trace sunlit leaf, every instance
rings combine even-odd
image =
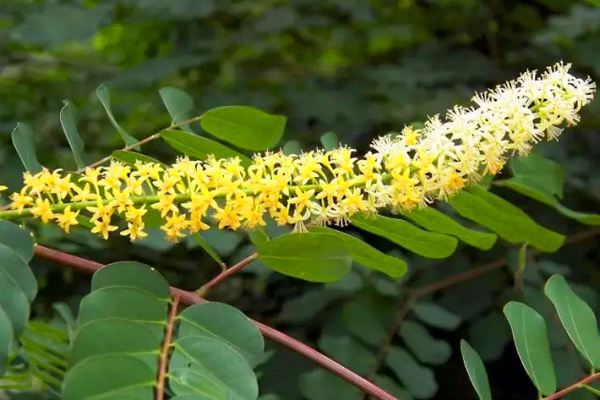
[[[210,134],[241,148],[256,151],[264,150],[276,146],[282,138],[286,123],[286,117],[279,115],[270,114],[256,108],[245,106],[225,106],[212,109],[203,113],[200,123],[202,128]]]

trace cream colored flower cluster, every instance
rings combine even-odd
[[[131,166],[114,161],[108,166],[86,169],[82,175],[65,174],[58,170],[24,175],[24,187],[11,195],[11,211],[0,212],[0,218],[32,215],[46,222],[54,221],[68,232],[85,215],[89,217],[93,232],[107,238],[110,232],[118,230],[133,240],[145,237],[146,218],[150,210],[156,210],[162,220],[161,228],[170,240],[176,241],[190,232],[205,230],[213,223],[222,229],[251,229],[265,225],[265,217],[269,216],[279,225],[294,225],[297,231],[304,231],[307,225],[346,224],[355,213],[375,213],[382,208],[391,208],[396,211],[409,211],[437,199],[444,199],[480,179],[483,174],[497,174],[510,154],[526,155],[537,141],[557,138],[563,128],[578,123],[580,108],[590,102],[596,85],[588,79],[582,80],[569,74],[569,65],[557,64],[538,76],[529,71],[516,80],[474,97],[474,106],[470,108],[454,107],[443,120],[438,116],[431,117],[422,129],[407,127],[397,136],[390,135],[375,139],[370,152],[358,159],[353,148],[343,147],[328,151],[317,150],[295,155],[272,152],[255,155],[250,166],[243,166],[239,158],[193,161],[183,157],[169,167],[156,163],[138,162]],[[119,228],[118,218],[126,224]]]

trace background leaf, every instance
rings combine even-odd
[[[553,393],[556,389],[556,380],[545,323],[543,317],[530,307],[522,303],[511,301],[503,309],[505,315],[511,327],[514,341],[520,359],[527,373],[534,384],[542,394],[547,395]]]
[[[26,170],[32,173],[36,173],[42,170],[42,166],[38,161],[35,149],[34,136],[33,132],[26,124],[19,122],[13,130],[11,136],[13,145],[17,152]]]
[[[60,112],[60,121],[64,132],[70,146],[78,168],[80,169],[85,167],[85,163],[83,157],[84,147],[84,143],[78,131],[76,123],[76,112],[75,107],[70,100],[63,100],[64,105]]]
[[[487,373],[481,357],[477,353],[465,340],[461,340],[460,344],[461,352],[464,364],[471,382],[480,400],[491,400],[492,398]]]
[[[118,122],[115,118],[112,112],[111,106],[109,89],[103,84],[96,89],[96,95],[105,110],[108,117],[112,124],[115,128],[119,134],[125,145],[129,146],[133,145],[137,143],[137,139],[130,135]]]
[[[172,87],[164,87],[159,90],[160,96],[172,119],[172,124],[179,124],[192,118],[195,112],[194,102],[191,96],[190,96],[184,91],[180,89]],[[180,128],[185,131],[189,132],[193,132],[189,124],[183,124]]]

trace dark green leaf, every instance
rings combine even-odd
[[[480,400],[491,400],[492,398],[487,373],[481,357],[477,353],[465,340],[461,340],[460,344],[461,352],[464,364],[471,382]]]
[[[137,139],[133,137],[124,129],[121,126],[115,119],[111,109],[111,106],[109,90],[103,83],[96,90],[96,95],[99,100],[104,108],[109,119],[121,137],[125,144],[125,145],[129,146],[133,145],[137,143]]]
[[[210,302],[189,307],[179,315],[180,324],[177,337],[182,338],[187,336],[204,337],[217,339],[229,345],[243,356],[252,367],[264,358],[264,339],[254,324],[240,311],[226,304]]]
[[[343,365],[360,374],[367,374],[371,372],[375,364],[375,355],[371,351],[349,336],[335,336],[324,334],[319,340],[319,346],[324,352]]]
[[[0,377],[6,373],[7,363],[8,357],[13,344],[14,336],[13,329],[11,321],[8,316],[5,312],[1,306],[0,308]]]
[[[11,136],[13,145],[17,152],[26,170],[32,173],[36,173],[42,170],[42,166],[38,161],[35,149],[34,139],[34,133],[26,124],[19,122],[13,130]]]
[[[445,341],[434,339],[423,325],[410,321],[405,321],[400,328],[400,335],[406,345],[418,359],[422,362],[434,365],[439,365],[445,363],[451,357],[451,348]]]
[[[475,185],[457,195],[449,200],[449,204],[462,216],[490,229],[506,240],[512,243],[528,243],[542,251],[551,252],[555,251],[563,244],[565,237],[538,224],[534,221],[524,212],[510,203],[479,186]]]
[[[511,332],[503,316],[497,312],[491,312],[476,319],[469,328],[469,337],[472,344],[484,360],[489,361],[493,361],[500,358],[506,346],[511,340]]]
[[[388,305],[381,296],[377,296],[368,292],[364,292],[351,301],[346,303],[342,310],[342,321],[347,330],[363,341],[374,346],[380,346],[385,340],[387,333],[387,325],[392,315],[387,312],[391,311]]]
[[[210,134],[241,148],[256,151],[266,150],[277,145],[281,139],[283,135],[286,123],[286,117],[279,115],[270,114],[255,108],[244,106],[225,106],[212,109],[204,113],[200,122],[202,128]]]
[[[385,359],[386,363],[391,369],[402,383],[412,394],[416,399],[428,399],[433,397],[439,389],[433,373],[431,369],[424,367],[419,364],[403,349],[396,347],[391,347]]]
[[[210,155],[213,155],[217,158],[232,158],[239,157],[242,165],[247,166],[251,164],[251,161],[248,157],[213,140],[190,133],[176,130],[162,130],[160,135],[168,144],[176,150],[195,159],[204,160]]]
[[[547,333],[546,324],[542,316],[530,307],[522,303],[511,301],[505,306],[503,311],[510,325],[519,357],[529,376],[534,384],[542,394],[547,395],[553,393],[556,389],[556,380]]]
[[[405,214],[407,218],[428,230],[451,235],[472,246],[484,250],[488,250],[493,246],[497,238],[495,234],[477,231],[467,228],[460,224],[450,217],[439,211],[430,207],[424,207]]]
[[[10,276],[30,302],[34,299],[37,293],[37,282],[33,273],[27,264],[20,258],[18,254],[9,247],[1,243],[0,244],[0,270]]]
[[[201,248],[205,250],[207,254],[223,268],[227,267],[218,254],[201,234],[197,233],[192,235],[193,241],[201,247]]]
[[[461,318],[444,308],[434,303],[420,301],[419,303],[414,304],[412,308],[413,312],[417,318],[431,326],[441,329],[449,330],[453,330],[457,328],[461,321]]]
[[[172,124],[179,124],[192,118],[194,114],[194,100],[185,92],[183,90],[171,87],[163,87],[158,91],[172,119]],[[193,132],[189,124],[180,125],[182,129],[188,132]]]
[[[0,242],[11,248],[26,263],[30,262],[33,257],[34,247],[35,243],[32,235],[26,230],[21,228],[13,223],[4,220],[0,220]]]
[[[314,282],[332,282],[340,279],[349,272],[351,265],[351,252],[345,241],[328,234],[310,233],[294,233],[283,235],[266,242],[256,245],[261,260],[270,268],[283,274]]]
[[[149,368],[157,372],[159,351],[163,338],[164,326],[155,322],[146,322],[113,318],[103,318],[105,319],[94,320],[79,326],[74,340],[69,358],[70,364],[74,365],[88,358],[109,354],[132,355],[139,359],[143,359],[142,353],[146,353]]]
[[[129,286],[142,289],[162,299],[168,299],[170,295],[169,285],[162,275],[161,275],[153,268],[145,264],[133,261],[122,261],[109,264],[95,273],[92,279],[92,292],[102,288],[108,288],[116,286]]]
[[[96,399],[101,400],[119,399],[136,400],[148,400],[154,397],[155,370],[151,369],[146,363],[133,356],[114,354],[99,356],[86,359],[69,369],[64,380],[62,394],[62,400]]]
[[[170,377],[169,386],[176,395],[188,395],[193,394],[206,396],[211,399],[255,399],[258,395],[258,387],[255,375],[250,366],[242,356],[226,343],[203,336],[187,336],[177,340],[174,345],[175,349],[169,364]]]
[[[24,331],[29,315],[30,310],[29,303],[26,296],[12,277],[4,269],[0,268],[0,310],[1,308],[11,322],[13,331],[16,337]]]
[[[405,261],[399,258],[385,254],[361,240],[351,235],[328,228],[310,228],[310,232],[332,235],[339,238],[345,242],[351,253],[352,260],[360,265],[380,271],[393,278],[397,278],[403,276],[407,271],[408,266]]]
[[[419,228],[406,221],[399,219],[380,216],[365,217],[360,215],[356,215],[352,217],[351,223],[358,227],[372,233],[383,237],[417,254],[431,258],[445,258],[451,255],[457,247],[457,240],[453,237],[443,234],[426,231]]]
[[[64,132],[70,146],[78,168],[80,169],[85,167],[85,163],[83,157],[84,147],[84,143],[78,131],[76,123],[76,112],[75,107],[72,102],[68,100],[63,100],[64,105],[60,112],[60,121]]]
[[[600,368],[600,335],[598,332],[597,320],[593,311],[588,304],[583,301],[570,287],[564,278],[559,275],[553,275],[548,281],[545,286],[544,291],[547,297],[551,300],[555,307],[562,323],[569,336],[579,351],[589,362],[594,368]]]
[[[323,369],[315,369],[307,373],[301,374],[298,384],[304,397],[310,400],[337,399],[336,398],[347,400],[360,400],[363,394],[353,386],[348,383],[337,376]]]

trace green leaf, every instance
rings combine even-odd
[[[500,358],[506,346],[511,340],[511,332],[503,316],[498,312],[493,311],[474,320],[469,328],[469,336],[471,343],[485,361],[494,361]]]
[[[445,258],[451,255],[457,247],[457,240],[453,237],[443,234],[431,232],[423,230],[404,220],[376,215],[377,216],[367,217],[359,215],[354,215],[351,220],[352,224],[362,229],[385,238],[417,254],[431,258]]]
[[[457,328],[461,321],[461,318],[442,307],[434,303],[421,301],[413,305],[412,310],[416,317],[429,325],[440,329],[453,330]]]
[[[200,123],[201,127],[208,133],[234,145],[241,148],[254,151],[259,151],[268,149],[277,145],[281,139],[283,135],[286,123],[286,117],[279,115],[270,114],[256,108],[245,106],[225,106],[212,109],[205,112],[202,116]]]
[[[32,235],[26,230],[21,228],[15,224],[5,220],[0,220],[0,243],[4,244],[13,250],[26,263],[30,262],[33,257],[35,244]]]
[[[0,308],[0,377],[6,373],[8,357],[13,344],[14,336],[12,325],[12,323],[10,319],[1,306]]]
[[[347,400],[359,400],[363,397],[361,392],[353,386],[337,376],[323,369],[314,369],[301,375],[298,384],[301,392],[304,397],[310,400],[337,399],[336,398]]]
[[[144,163],[152,163],[164,165],[164,164],[152,157],[140,153],[129,151],[120,150],[112,151],[111,157],[116,160],[120,161],[129,165],[135,165],[136,161],[140,161]]]
[[[75,336],[69,359],[70,365],[74,365],[86,359],[109,354],[133,355],[142,360],[142,353],[147,353],[148,365],[155,372],[158,368],[158,351],[163,339],[164,326],[153,322],[147,322],[114,318],[104,318],[97,320],[93,320],[80,326]]]
[[[547,159],[536,153],[532,153],[525,157],[512,157],[510,160],[510,167],[515,177],[521,182],[540,191],[553,196],[563,197],[564,173],[562,166],[557,162]]]
[[[154,295],[160,299],[168,299],[170,296],[170,291],[168,283],[155,269],[145,264],[133,261],[122,261],[109,264],[97,271],[92,278],[91,287],[93,292],[103,288],[109,288],[117,286],[128,286],[144,290]]]
[[[355,340],[349,336],[335,336],[324,334],[319,340],[319,347],[327,354],[338,362],[359,374],[367,375],[371,372],[375,365],[375,354]]]
[[[235,308],[225,304],[212,302],[194,305],[184,310],[179,316],[180,324],[177,337],[182,338],[187,336],[204,337],[217,339],[229,345],[243,356],[251,366],[257,365],[264,357],[264,340],[257,328],[243,313]]]
[[[545,285],[544,292],[554,305],[561,321],[571,340],[579,351],[589,362],[592,367],[596,368],[600,368],[600,336],[595,315],[591,307],[574,292],[563,277],[559,275],[553,275]]]
[[[30,309],[27,297],[13,278],[4,268],[0,268],[0,309],[2,309],[10,321],[12,326],[12,330],[15,336],[19,335],[24,331],[29,315]]]
[[[504,239],[512,243],[528,243],[542,251],[549,252],[555,251],[563,244],[565,237],[538,224],[525,213],[514,205],[479,186],[475,185],[461,192],[449,200],[449,204],[462,216],[488,228],[495,232]]]
[[[542,316],[530,307],[522,303],[511,301],[503,309],[505,315],[511,327],[513,337],[519,357],[527,373],[534,384],[543,395],[548,395],[552,393],[556,390],[556,380],[547,333],[546,324]]]
[[[495,234],[477,231],[465,227],[450,217],[439,211],[430,207],[424,207],[405,214],[405,217],[416,223],[426,229],[435,232],[451,235],[472,246],[484,250],[488,250],[493,246],[497,238]]]
[[[342,322],[348,331],[360,339],[364,342],[374,346],[379,346],[384,342],[387,335],[387,324],[391,317],[391,310],[388,303],[380,296],[378,296],[371,292],[363,292],[359,296],[344,304],[341,314],[342,318]]]
[[[320,140],[325,150],[331,150],[339,146],[339,141],[337,135],[333,132],[327,132],[321,136]]]
[[[424,367],[417,363],[409,353],[402,349],[397,347],[391,347],[385,359],[386,363],[402,383],[412,394],[416,399],[428,399],[433,397],[439,389],[432,370],[428,368]]]
[[[191,236],[195,243],[199,245],[212,259],[218,263],[221,268],[225,268],[226,265],[219,255],[206,239],[200,234],[196,233]]]
[[[171,147],[178,151],[195,159],[204,160],[211,154],[218,158],[230,158],[239,157],[242,165],[247,166],[253,163],[248,157],[213,140],[190,133],[177,130],[162,130],[160,135]]]
[[[195,112],[194,101],[187,93],[180,89],[171,87],[164,87],[159,90],[160,96],[172,119],[172,124],[179,124],[192,118]],[[184,124],[180,126],[184,131],[193,132],[189,124]]]
[[[126,145],[129,146],[136,144],[138,142],[137,139],[130,135],[116,120],[112,112],[111,107],[110,97],[109,90],[103,83],[96,90],[96,95],[103,107],[109,119],[114,127],[115,128]]]
[[[35,149],[34,138],[34,133],[26,124],[19,122],[13,130],[11,136],[13,145],[17,152],[26,170],[32,173],[36,173],[42,170],[42,166],[38,161]]]
[[[410,321],[405,321],[400,328],[400,335],[406,345],[421,362],[434,365],[440,365],[448,361],[451,355],[451,348],[445,341],[434,339],[423,325]]]
[[[155,371],[143,361],[133,356],[117,354],[108,354],[86,359],[69,369],[63,382],[62,399],[67,400],[95,399],[100,400],[122,399],[133,400],[145,400],[154,398]]]
[[[460,344],[461,352],[464,364],[471,382],[480,400],[491,400],[492,398],[487,373],[483,362],[481,358],[477,353],[465,340],[461,340]]]
[[[76,124],[76,118],[75,116],[76,112],[75,107],[70,100],[63,100],[64,105],[60,112],[60,121],[64,132],[70,146],[78,168],[81,169],[85,167],[85,163],[83,157],[84,147],[84,143],[78,131]]]
[[[234,399],[238,400],[249,399],[256,399],[258,395],[258,387],[255,375],[251,368],[244,358],[227,344],[207,337],[186,336],[177,340],[174,344],[175,350],[170,360],[169,367],[170,380],[168,384],[176,395],[203,395],[210,399]]]
[[[270,268],[283,274],[313,282],[333,282],[339,280],[350,271],[351,263],[351,252],[345,241],[337,237],[328,234],[310,233],[294,233],[283,235],[263,243],[257,243],[257,249],[261,260]]]
[[[380,271],[393,278],[398,278],[406,274],[408,267],[406,262],[399,258],[385,254],[361,240],[351,235],[328,228],[310,228],[310,232],[332,235],[344,241],[350,250],[353,261],[365,267]]]
[[[565,206],[554,196],[539,189],[532,185],[530,181],[518,177],[514,177],[507,180],[501,180],[494,183],[500,186],[506,186],[514,191],[554,208],[563,215],[567,217],[588,225],[600,225],[600,214],[579,212],[571,209]]]
[[[9,247],[1,243],[0,244],[0,271],[2,271],[12,278],[26,297],[29,302],[33,301],[37,293],[37,282],[33,273],[29,267],[18,254]]]

